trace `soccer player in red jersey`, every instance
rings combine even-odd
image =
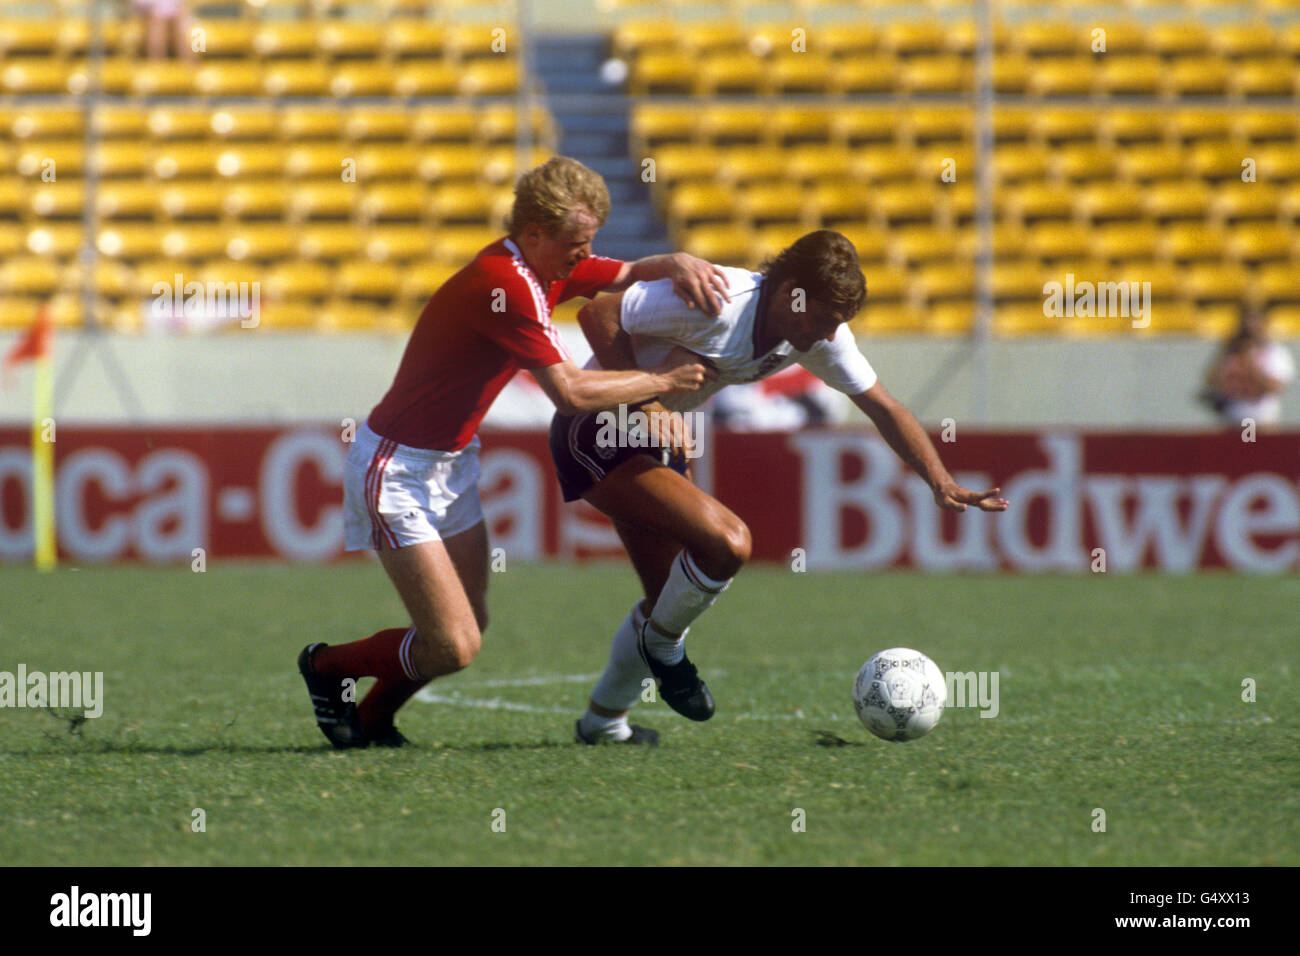
[[[320,729],[336,748],[405,743],[392,722],[397,709],[430,679],[465,668],[476,657],[488,618],[485,602],[489,548],[478,492],[478,425],[502,388],[521,368],[529,371],[560,412],[576,414],[696,389],[713,373],[683,349],[649,370],[603,371],[575,367],[549,317],[552,307],[567,299],[623,289],[639,280],[668,279],[690,307],[716,314],[725,299],[726,281],[718,267],[684,254],[649,257],[630,263],[591,255],[591,242],[610,211],[608,192],[600,176],[570,158],[556,157],[520,177],[516,185],[509,235],[486,247],[432,296],[415,325],[391,388],[358,431],[345,470],[344,531],[347,550],[374,548],[413,621],[344,645],[311,644],[298,656]],[[378,680],[359,706],[354,701],[355,680],[369,676]]]

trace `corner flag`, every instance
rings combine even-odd
[[[34,361],[33,404],[31,434],[32,456],[32,508],[36,567],[43,571],[53,570],[57,560],[54,515],[54,489],[53,432],[47,433],[47,428],[52,429],[53,381],[52,369],[53,329],[48,307],[42,306],[26,333],[5,356],[3,363],[6,379],[12,366],[27,361]]]

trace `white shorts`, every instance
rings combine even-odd
[[[363,422],[347,455],[344,479],[344,542],[346,550],[389,549],[448,538],[467,530],[484,519],[478,491],[480,441],[477,436],[463,450],[452,452],[414,448],[378,436]]]

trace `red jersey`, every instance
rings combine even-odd
[[[369,427],[380,436],[416,448],[457,451],[470,443],[481,421],[500,391],[520,369],[541,368],[568,360],[569,355],[549,316],[553,306],[577,296],[592,297],[615,280],[623,262],[594,255],[581,261],[567,278],[544,285],[529,267],[517,245],[507,237],[481,250],[472,262],[445,282],[426,304],[411,335],[392,386],[368,418]]]

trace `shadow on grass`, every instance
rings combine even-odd
[[[81,738],[52,740],[49,745],[10,749],[0,745],[0,756],[32,757],[51,756],[144,755],[180,757],[193,757],[211,754],[240,755],[326,755],[338,752],[327,744],[313,745],[254,745],[213,742],[209,744],[179,745],[153,745],[140,741],[94,741]],[[434,754],[440,752],[475,753],[540,751],[577,746],[573,744],[553,741],[511,742],[485,741],[476,743],[450,744],[441,742],[428,745],[408,744],[401,748],[370,747],[363,750],[372,754],[394,751]]]

